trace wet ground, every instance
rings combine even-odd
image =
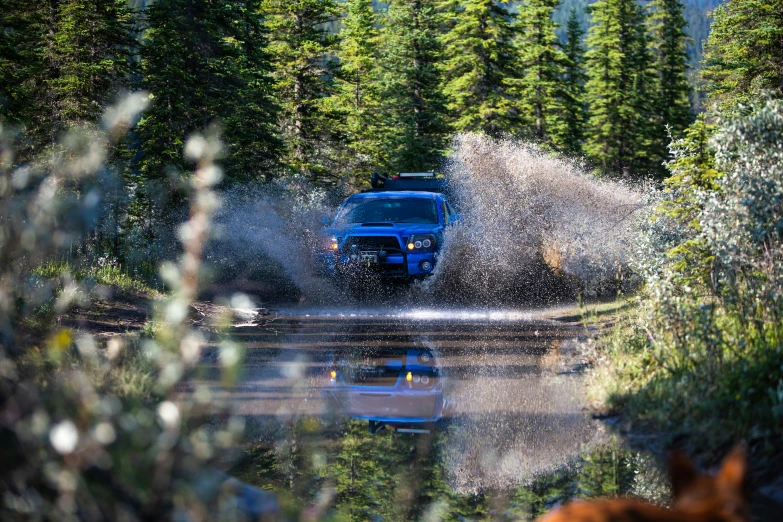
[[[550,310],[540,312],[435,310],[312,310],[296,308],[269,311],[267,316],[247,315],[247,322],[233,327],[232,338],[244,345],[245,364],[236,382],[228,386],[221,382],[221,355],[218,349],[207,353],[183,400],[199,396],[201,404],[244,419],[249,442],[241,452],[223,458],[224,467],[243,480],[275,492],[291,516],[348,520],[473,519],[525,520],[570,497],[630,493],[658,499],[666,498],[666,487],[651,456],[630,452],[585,411],[584,362],[590,351],[589,332],[580,325],[548,318],[565,314]]]

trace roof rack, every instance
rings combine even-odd
[[[399,190],[407,190],[433,192],[443,192],[447,191],[448,183],[446,178],[439,177],[433,172],[412,172],[402,173],[392,176],[383,173],[373,172],[371,180],[371,185],[373,189],[390,191]]]

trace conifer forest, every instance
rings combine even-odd
[[[779,522],[783,506],[783,0],[0,0],[0,520],[82,521],[328,520],[535,521],[575,499],[611,498],[606,504],[578,504],[604,522],[610,508],[630,522],[637,511],[696,522]],[[691,499],[695,483],[720,485]],[[715,478],[699,475],[726,462]]]

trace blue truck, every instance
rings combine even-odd
[[[330,365],[327,393],[333,398],[338,409],[344,414],[355,419],[368,421],[370,433],[375,433],[386,427],[398,432],[417,433],[428,433],[433,425],[443,417],[448,407],[448,401],[444,399],[444,379],[438,362],[432,351],[424,347],[415,347],[383,350],[355,348],[351,354],[332,361]]]
[[[445,193],[448,187],[447,182],[431,173],[404,173],[391,177],[382,176],[375,173],[372,181],[373,189],[347,198],[342,204],[328,227],[323,230],[321,249],[317,252],[319,272],[340,279],[351,279],[371,277],[407,282],[431,275],[437,264],[439,253],[443,245],[443,234],[445,227],[459,219]]]

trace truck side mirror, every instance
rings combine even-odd
[[[453,214],[451,214],[449,218],[449,224],[455,223],[461,221],[462,217],[461,214],[455,213]]]
[[[331,224],[332,220],[329,216],[322,216],[320,221],[323,226],[328,226]]]

